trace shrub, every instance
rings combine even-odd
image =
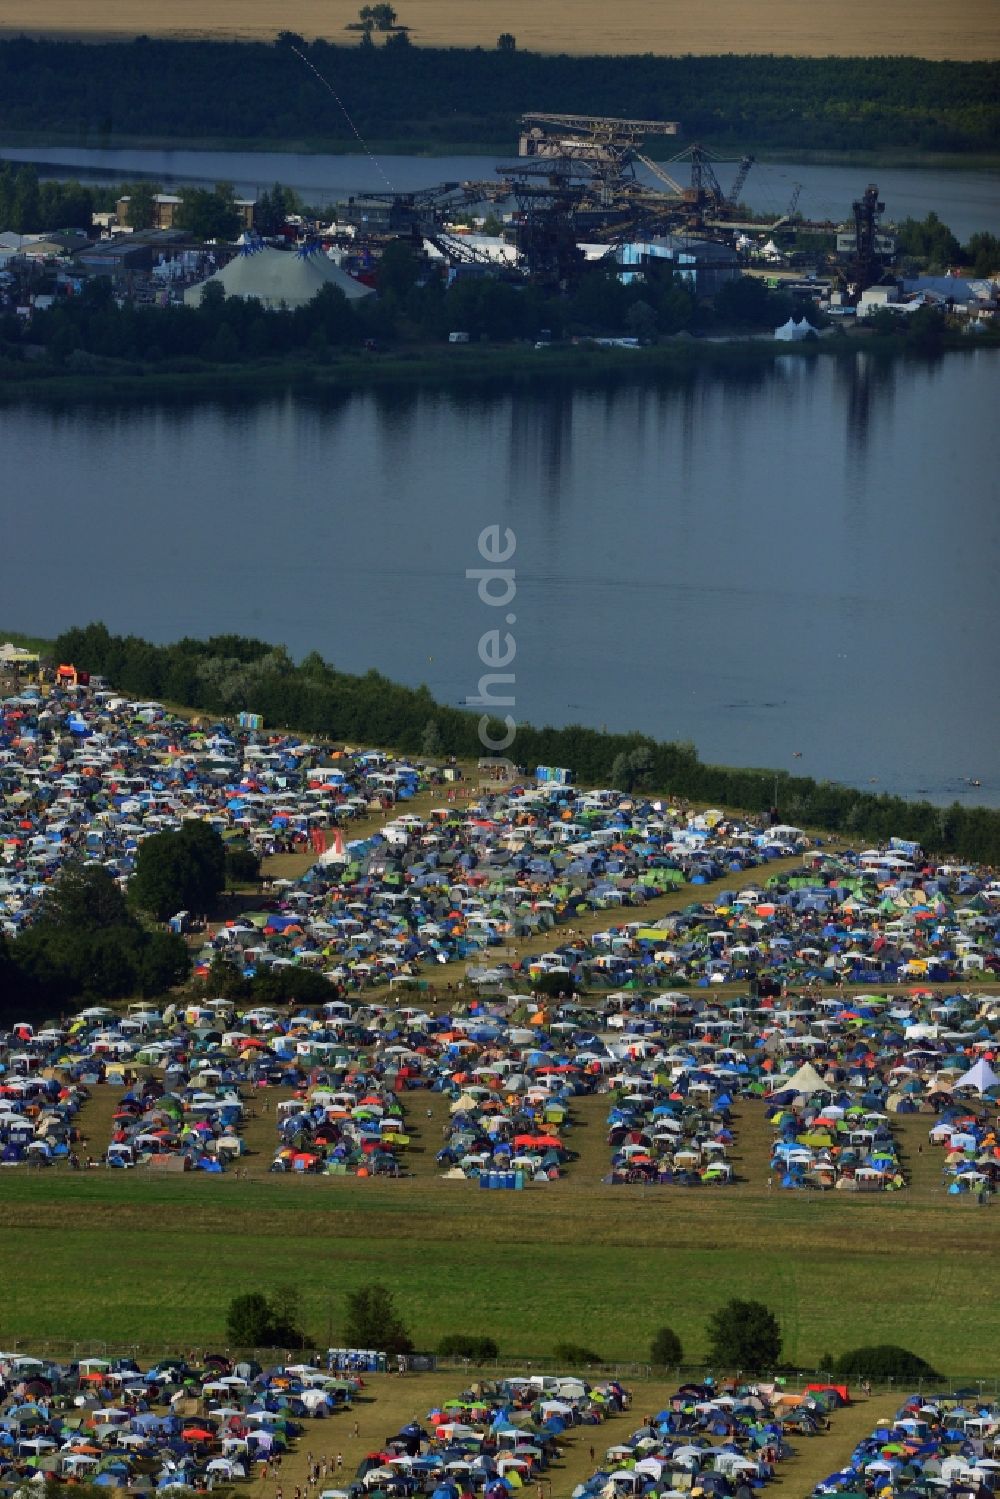
[[[543,973],[533,978],[531,986],[533,991],[541,996],[553,998],[557,998],[562,994],[571,995],[577,991],[579,984],[577,977],[568,973]]]
[[[918,1378],[937,1378],[936,1371],[921,1357],[906,1349],[896,1345],[871,1345],[847,1351],[838,1357],[833,1367],[835,1375],[841,1379],[863,1379],[884,1380],[890,1377]]]
[[[360,1287],[346,1296],[347,1316],[343,1332],[345,1344],[350,1347],[378,1349],[390,1354],[410,1354],[413,1350],[412,1340],[396,1309],[392,1294],[385,1286],[375,1283]]]
[[[227,882],[231,884],[258,883],[261,876],[261,860],[246,844],[231,844],[226,848],[225,859],[225,873]]]
[[[683,1361],[683,1347],[677,1334],[670,1327],[660,1327],[653,1336],[650,1347],[650,1359],[653,1364],[659,1366],[678,1365]]]
[[[441,1355],[466,1358],[478,1362],[498,1358],[499,1348],[495,1340],[488,1336],[463,1333],[450,1333],[441,1338],[437,1349]]]
[[[582,1345],[571,1342],[561,1342],[554,1347],[553,1355],[559,1362],[569,1365],[591,1365],[603,1363],[602,1355]]]

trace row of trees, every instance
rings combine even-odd
[[[771,1372],[781,1367],[782,1335],[778,1316],[765,1304],[753,1299],[732,1298],[712,1311],[707,1322],[707,1361],[725,1371]],[[226,1328],[232,1343],[239,1347],[305,1346],[309,1339],[303,1328],[298,1295],[294,1288],[285,1287],[269,1294],[260,1290],[239,1295],[229,1305]],[[415,1345],[390,1289],[379,1283],[368,1283],[346,1294],[344,1319],[337,1335],[343,1346],[376,1349],[392,1355],[412,1353]],[[936,1377],[932,1366],[920,1356],[897,1345],[870,1345],[823,1357],[823,1368],[828,1375],[845,1380]],[[477,1333],[448,1333],[440,1339],[437,1350],[442,1356],[463,1357],[479,1363],[499,1357],[499,1348],[495,1338]],[[649,1347],[649,1360],[656,1368],[675,1368],[684,1362],[684,1350],[679,1336],[667,1325],[654,1331]],[[554,1357],[569,1365],[605,1363],[600,1353],[568,1340],[554,1347]]]
[[[247,141],[353,142],[351,125],[323,87],[290,49],[293,43],[338,90],[363,137],[382,142],[490,144],[509,149],[516,136],[518,115],[543,101],[550,110],[680,120],[686,139],[704,139],[752,148],[871,150],[888,147],[946,151],[991,151],[1000,130],[1000,94],[997,63],[931,62],[915,58],[663,57],[542,56],[510,45],[472,50],[413,48],[399,32],[383,47],[338,46],[285,34],[279,45],[149,40],[97,45],[16,38],[0,44],[0,130],[54,131],[96,146],[119,134]]]
[[[361,677],[340,671],[314,651],[296,666],[282,648],[232,635],[157,646],[135,636],[114,636],[101,622],[64,632],[52,646],[57,658],[101,674],[135,697],[175,700],[212,713],[234,713],[245,707],[263,713],[267,723],[292,726],[308,734],[373,742],[418,755],[431,722],[446,751],[473,759],[481,753],[477,716],[434,700],[427,687],[407,688],[372,670]],[[896,835],[918,841],[925,849],[987,864],[1000,864],[1000,811],[984,808],[940,807],[787,774],[704,765],[690,743],[659,742],[640,734],[610,734],[579,726],[556,728],[519,725],[516,746],[517,757],[526,765],[551,764],[571,766],[583,783],[608,785],[624,757],[635,790],[656,789],[759,813],[772,805],[776,778],[781,815],[789,821],[878,841]],[[499,739],[504,731],[498,723],[489,731]]]
[[[232,1343],[241,1348],[279,1347],[305,1347],[311,1340],[303,1327],[299,1296],[294,1287],[283,1286],[270,1293],[260,1290],[243,1293],[233,1298],[228,1307],[226,1322],[227,1333]],[[377,1350],[392,1354],[407,1354],[413,1351],[413,1342],[396,1308],[393,1294],[380,1283],[365,1284],[345,1296],[345,1312],[338,1336],[343,1346]]]

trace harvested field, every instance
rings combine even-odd
[[[728,0],[694,8],[677,0],[651,5],[648,0],[624,0],[611,11],[599,0],[576,0],[571,9],[553,5],[548,11],[526,0],[483,1],[471,7],[456,0],[406,0],[396,7],[415,44],[428,46],[493,47],[500,32],[513,32],[520,48],[544,52],[638,54],[778,53],[799,56],[874,56],[911,55],[931,59],[980,60],[1000,56],[1000,12],[975,0],[955,0],[948,8],[927,0],[873,7],[862,0],[836,0],[831,7],[818,7],[803,0],[774,0],[766,6],[747,6]],[[156,8],[147,0],[108,0],[90,9],[73,0],[54,0],[42,9],[32,0],[1,0],[0,33],[74,37],[97,41],[144,34],[169,37],[270,40],[280,28],[343,42],[351,35],[344,28],[357,17],[357,6],[343,1],[289,0],[279,13],[265,0],[220,0],[208,11],[193,0],[176,0],[167,8]]]

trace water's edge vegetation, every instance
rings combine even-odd
[[[375,744],[417,754],[431,730],[448,753],[471,759],[482,754],[478,715],[435,701],[426,685],[412,689],[371,670],[362,677],[340,671],[314,651],[297,664],[283,647],[232,635],[157,645],[136,636],[113,636],[101,622],[66,630],[48,648],[53,658],[100,675],[134,697],[181,703],[210,714],[233,714],[245,708],[263,715],[265,723],[337,740]],[[653,789],[748,811],[764,811],[777,802],[782,820],[878,842],[894,835],[913,839],[928,851],[986,864],[1000,864],[1000,809],[954,805],[945,808],[777,771],[703,765],[691,743],[658,741],[639,733],[606,733],[578,725],[556,728],[518,724],[513,756],[530,769],[537,764],[567,765],[583,783],[609,785],[627,770],[629,790]],[[491,720],[488,732],[496,741],[504,737],[504,724]]]
[[[932,349],[918,350],[903,334],[882,334],[864,340],[842,337],[783,344],[768,338],[680,339],[648,347],[622,349],[581,342],[536,349],[532,345],[496,346],[435,346],[378,353],[340,351],[325,361],[303,357],[220,363],[191,358],[155,364],[96,358],[89,369],[36,364],[0,365],[0,406],[22,403],[144,402],[152,399],[181,400],[236,395],[263,400],[283,392],[346,392],[364,388],[469,386],[497,390],[571,382],[577,386],[688,380],[703,372],[751,373],[771,367],[777,359],[854,358],[863,353],[877,359],[935,359],[945,353],[1000,349],[1000,333],[971,336],[947,331]]]

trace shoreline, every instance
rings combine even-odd
[[[0,160],[7,149],[50,151],[64,149],[99,153],[117,151],[228,153],[327,156],[337,157],[363,154],[354,140],[293,139],[271,138],[153,136],[111,133],[95,140],[75,132],[46,132],[41,136],[33,132],[6,130],[0,143]],[[899,170],[1000,171],[1000,152],[925,152],[904,148],[877,151],[788,149],[760,148],[755,154],[758,164],[893,168]],[[405,140],[374,139],[367,142],[370,153],[379,156],[410,156],[433,160],[461,156],[504,159],[517,150],[511,141],[444,142],[409,138]],[[746,144],[719,138],[714,147],[721,152],[743,152]],[[68,174],[81,168],[70,163],[36,163],[50,168],[65,168]],[[648,154],[656,161],[657,151],[651,148]],[[119,169],[108,166],[107,171],[116,174]]]
[[[644,348],[608,348],[586,344],[494,346],[438,346],[381,353],[351,352],[324,362],[300,360],[264,361],[238,364],[162,369],[152,365],[18,376],[21,369],[0,371],[0,407],[35,401],[135,400],[203,396],[208,391],[264,398],[293,391],[320,393],[392,385],[451,385],[459,382],[516,386],[570,378],[576,384],[691,374],[704,369],[748,370],[768,365],[777,358],[853,357],[861,351],[883,359],[922,357],[900,335],[859,337],[845,334],[785,345],[763,335],[722,339],[677,338]],[[1000,349],[999,335],[948,334],[942,342],[940,353]]]

